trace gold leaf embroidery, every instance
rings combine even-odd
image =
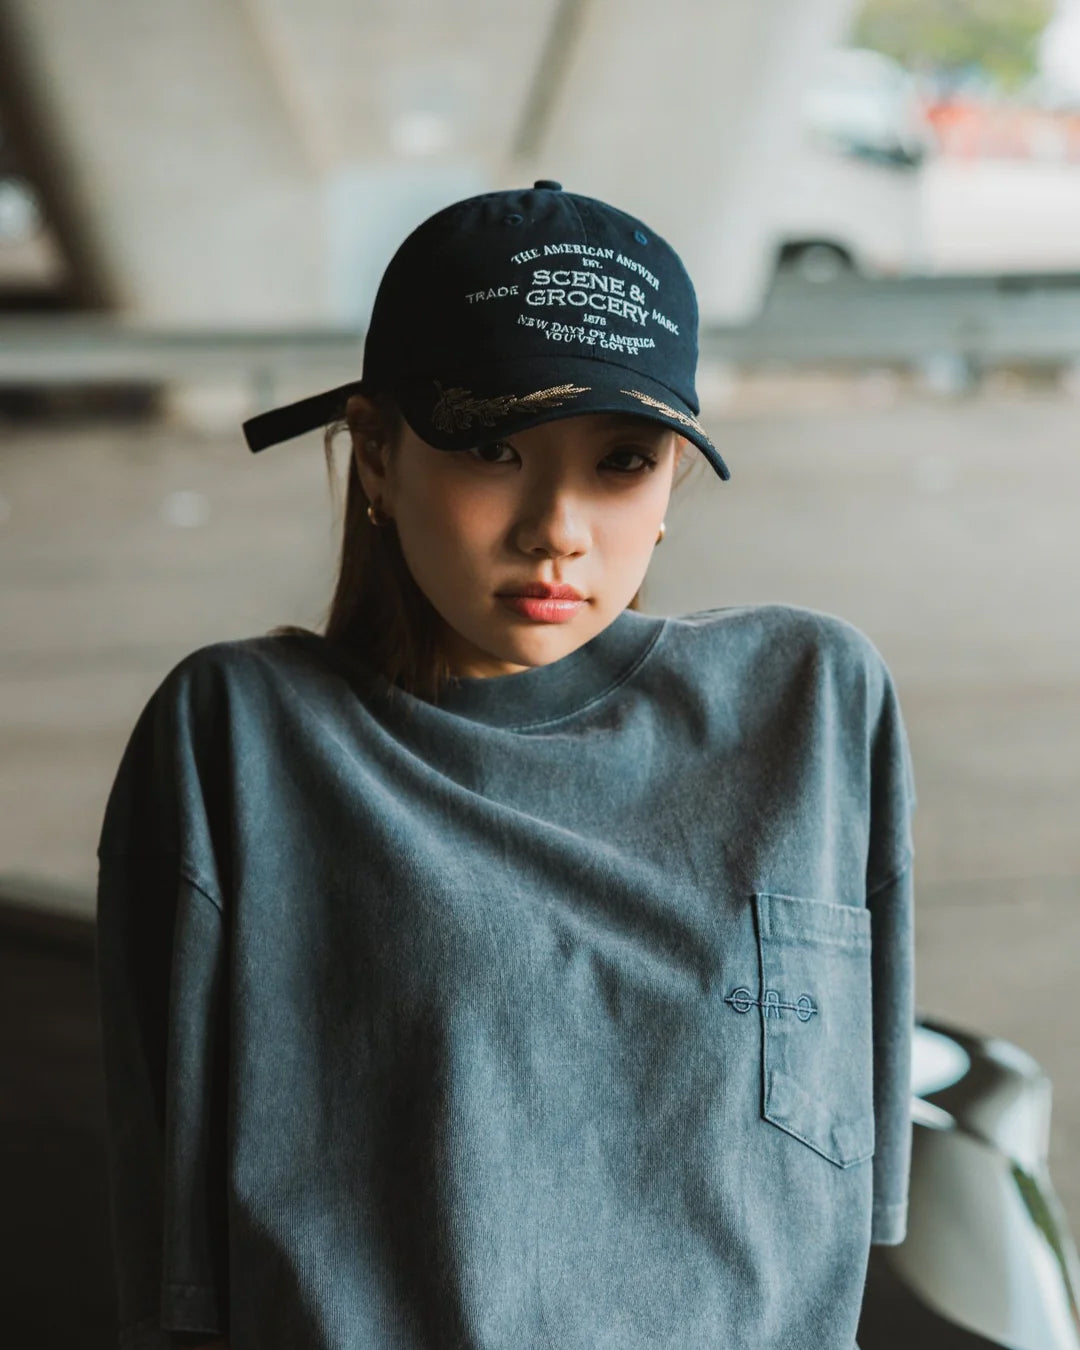
[[[448,432],[468,428],[475,417],[486,426],[494,426],[494,420],[522,410],[560,406],[566,399],[588,391],[590,387],[567,383],[521,395],[509,394],[479,399],[469,390],[457,386],[445,390],[439,382],[435,381],[439,394],[432,412],[432,423],[437,429]]]
[[[631,395],[671,417],[699,432],[711,445],[712,443],[704,429],[696,419],[645,393],[631,389],[624,389],[619,392]]]

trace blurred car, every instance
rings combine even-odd
[[[921,272],[928,258],[923,236],[921,168],[936,144],[914,77],[890,56],[860,48],[840,48],[830,51],[804,99],[798,144],[777,186],[769,222],[777,270],[810,281],[829,281],[844,273],[884,276]]]
[[[38,196],[30,181],[21,170],[18,157],[10,138],[0,126],[0,246],[19,243],[32,239],[43,229],[44,222]]]
[[[21,165],[14,148],[0,127],[0,312],[59,307],[71,303],[68,287],[70,279],[64,254],[55,231],[50,226],[40,192]]]
[[[917,1017],[913,1045],[912,1084],[912,1154],[907,1235],[901,1245],[872,1247],[858,1337],[859,1350],[1073,1350],[1080,1350],[1080,1259],[1063,1209],[1051,1181],[1047,1162],[1052,1092],[1050,1080],[1031,1056],[1008,1041],[965,1031],[930,1018]]]
[[[0,177],[0,245],[32,239],[42,228],[43,222],[37,196],[27,181],[20,176],[13,174]]]

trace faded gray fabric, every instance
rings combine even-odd
[[[117,1288],[124,1350],[191,1343],[179,1330],[226,1334],[234,1350],[853,1350],[870,1246],[904,1238],[910,1154],[910,1060],[914,1013],[912,767],[894,683],[876,646],[846,620],[802,607],[767,603],[664,618],[626,611],[589,643],[559,661],[507,676],[459,680],[439,707],[366,676],[321,638],[256,636],[200,647],[168,672],[136,721],[108,801],[99,842],[98,963]]]

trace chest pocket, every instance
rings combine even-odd
[[[874,1150],[870,913],[866,908],[773,893],[755,893],[754,902],[761,993],[746,1009],[759,1015],[762,1031],[762,1113],[766,1119],[843,1168],[870,1158]]]

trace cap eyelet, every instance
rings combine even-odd
[[[640,230],[635,230],[633,238],[640,244],[646,244],[649,242],[648,237]]]
[[[503,217],[503,223],[509,225],[519,225],[523,222],[524,218],[521,214],[515,213],[511,213]]]

